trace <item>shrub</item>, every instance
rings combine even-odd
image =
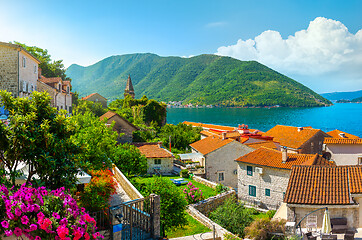
[[[189,182],[186,187],[186,188],[183,189],[184,195],[185,193],[185,198],[188,202],[190,204],[195,203],[203,199],[202,191],[198,188],[193,185],[192,182]]]
[[[109,200],[112,194],[114,194],[116,190],[116,183],[114,182],[113,175],[109,170],[102,170],[100,171],[91,171],[90,173],[92,176],[91,182],[85,185],[84,191],[80,195],[81,205],[89,211],[96,211],[105,210],[109,205]]]
[[[183,178],[189,178],[190,176],[189,171],[187,169],[183,169],[182,171],[181,169],[180,176]]]
[[[160,177],[154,176],[146,185],[144,191],[140,191],[145,197],[152,193],[159,195],[161,200],[161,224],[165,230],[178,227],[185,224],[186,222],[185,210],[187,203],[181,190],[175,186],[172,182],[167,179]]]
[[[252,214],[250,214],[250,210],[246,208],[241,204],[236,201],[235,197],[231,197],[225,201],[223,205],[219,206],[215,211],[211,212],[209,217],[215,222],[225,228],[229,231],[242,237],[244,236],[244,228],[247,226],[253,221]]]
[[[216,189],[217,194],[218,194],[229,191],[229,188],[222,184],[217,184]]]
[[[276,212],[276,210],[269,210],[267,213],[268,217],[271,219],[272,219]]]
[[[271,220],[267,218],[262,218],[254,221],[250,226],[245,228],[245,233],[247,237],[256,240],[266,240],[273,239],[273,237],[269,234],[272,233],[284,233],[284,229],[286,221],[287,220]]]
[[[242,240],[242,239],[238,237],[228,233],[226,234],[224,234],[224,239],[227,240]]]
[[[98,239],[103,236],[96,232],[96,221],[86,213],[84,208],[79,209],[76,201],[68,194],[64,191],[64,187],[53,191],[49,191],[44,187],[35,188],[26,186],[23,184],[18,191],[13,191],[13,188],[9,189],[4,186],[0,186],[0,217],[1,221],[0,234],[7,237],[15,235],[19,239],[27,238],[39,240],[43,239]]]

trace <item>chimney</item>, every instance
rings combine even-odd
[[[298,127],[298,132],[299,132],[303,130],[303,127]]]
[[[162,142],[158,142],[157,144],[160,149],[162,146]]]
[[[342,138],[346,138],[345,133],[339,133],[339,136]]]
[[[227,133],[226,132],[222,132],[222,139],[225,140],[226,139],[226,135]]]
[[[282,154],[282,163],[286,163],[288,157],[287,152],[287,147],[282,146],[284,147],[281,148]]]

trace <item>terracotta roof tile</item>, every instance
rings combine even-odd
[[[278,125],[263,134],[265,136],[270,136],[275,138],[273,140],[280,143],[280,145],[285,146],[292,148],[298,149],[299,148],[306,142],[320,131],[322,131],[318,129],[314,129],[310,127],[304,127],[303,130],[298,131],[298,127],[288,126]]]
[[[41,76],[41,78],[39,80],[44,83],[55,83],[62,82],[62,81],[61,77],[57,77],[47,78],[43,76]]]
[[[189,145],[193,148],[204,155],[205,155],[216,150],[217,149],[224,146],[233,141],[236,141],[233,139],[223,139],[217,136],[212,136],[208,137],[198,141],[191,144]]]
[[[210,131],[204,130],[199,133],[206,136],[208,136],[219,135]]]
[[[132,143],[132,145],[136,146],[140,151],[142,154],[146,156],[146,158],[172,158],[174,157],[173,154],[161,146],[161,148],[158,143]]]
[[[259,141],[261,142],[246,143],[244,144],[252,148],[257,149],[261,147],[269,148],[273,149],[277,149],[277,146],[275,142],[271,141]]]
[[[82,97],[82,100],[86,100],[94,95],[96,95],[96,94],[105,99],[107,98],[105,98],[101,95],[97,93],[93,93],[85,97]]]
[[[354,144],[352,145],[357,144],[362,144],[362,139],[360,138],[355,139],[343,138],[325,138],[324,141],[325,144]]]
[[[345,136],[345,138],[352,139],[356,139],[360,137],[341,131],[337,129],[334,130],[326,133],[329,135],[333,138],[343,138],[338,134],[343,133]]]
[[[358,194],[362,193],[362,166],[293,166],[284,201],[287,203],[302,204],[352,204],[351,198],[351,194]]]
[[[272,149],[263,147],[260,147],[254,151],[240,157],[235,161],[271,167],[276,168],[287,169],[291,169],[295,165],[299,165],[303,164],[310,165],[316,165],[317,163],[330,165],[331,163],[326,160],[318,160],[322,157],[317,154],[288,154],[288,157],[285,163],[282,162],[282,152],[277,150]]]

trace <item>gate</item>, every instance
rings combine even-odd
[[[110,212],[112,217],[113,227],[113,232],[114,240],[140,240],[151,239],[152,234],[151,229],[152,229],[151,222],[151,218],[150,211],[151,207],[150,203],[150,199],[141,198],[141,199],[132,200],[110,208]]]
[[[107,210],[95,212],[90,213],[89,215],[95,219],[97,228],[97,232],[99,232],[104,236],[104,240],[109,240],[113,238],[111,238],[112,230],[112,225],[110,213],[108,208]]]

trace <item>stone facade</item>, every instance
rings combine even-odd
[[[297,153],[306,154],[316,154],[314,153],[322,154],[323,146],[323,142],[325,137],[329,137],[329,135],[322,131],[319,131],[311,138],[303,144],[300,148]]]
[[[29,53],[19,46],[17,45],[5,43],[0,42],[0,89],[12,92],[13,96],[20,97],[25,97],[30,95],[32,91],[37,91],[38,65],[40,62]]]
[[[236,197],[236,194],[234,190],[230,190],[230,191],[219,194],[215,196],[209,198],[205,200],[199,201],[199,202],[192,205],[193,207],[202,213],[206,216],[208,216],[210,212],[214,211],[216,208],[223,204],[224,201],[232,197]]]
[[[113,131],[116,131],[119,135],[122,134],[118,139],[119,142],[122,143],[129,143],[133,142],[133,132],[137,130],[139,130],[132,124],[131,124],[126,120],[121,117],[117,114],[116,114],[107,119],[107,124],[112,124],[113,122],[115,123],[113,129]]]
[[[157,174],[159,173],[164,175],[171,174],[173,170],[173,162],[174,158],[147,158],[147,162],[148,166],[147,173],[150,174]]]
[[[287,188],[290,175],[291,171],[286,169],[274,168],[263,166],[259,166],[251,164],[246,163],[238,162],[238,198],[243,200],[261,202],[261,206],[271,209],[276,209],[283,201],[285,193]],[[255,196],[251,196],[250,192],[250,187],[254,187],[255,191]],[[263,173],[261,174],[255,171],[255,167],[262,168]],[[252,175],[248,174],[247,167],[252,168],[251,174]],[[267,192],[269,192],[269,196],[267,196]]]
[[[57,93],[56,89],[40,81],[38,81],[37,86],[37,90],[40,92],[46,92],[50,95],[51,99],[50,101],[51,101],[50,103],[52,107],[55,107],[55,103],[56,93]]]
[[[204,156],[205,160],[205,169],[206,179],[210,180],[210,181],[218,183],[235,188],[237,188],[238,183],[237,178],[237,164],[235,161],[235,159],[248,153],[253,151],[253,149],[244,145],[237,141],[233,141],[226,145],[214,151],[209,153]]]
[[[347,218],[347,224],[349,228],[359,228],[362,226],[359,222],[359,205],[354,205],[356,204],[350,205],[305,205],[287,204],[287,221],[294,222],[298,223],[303,217],[312,211],[316,210],[316,209],[324,207],[328,207],[330,218],[336,218],[343,217]],[[324,210],[321,210],[314,213],[317,217],[317,227],[321,229],[323,221]],[[301,222],[302,229],[306,227],[306,219]]]
[[[82,100],[91,101],[97,103],[97,102],[101,103],[101,104],[103,108],[107,108],[107,99],[102,96],[101,95],[97,93],[93,93],[86,97],[82,98]]]

